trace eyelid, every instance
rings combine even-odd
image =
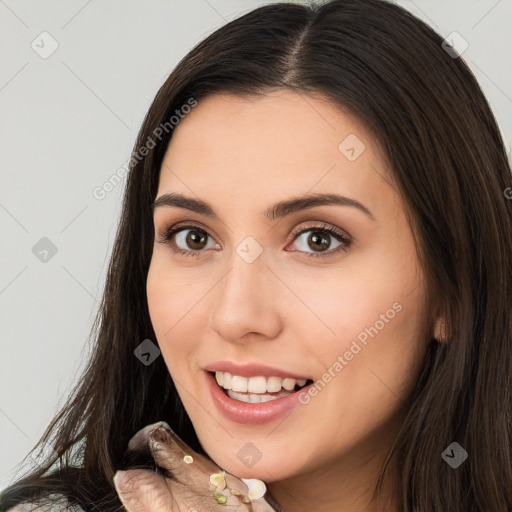
[[[352,241],[352,236],[350,235],[344,230],[328,223],[321,221],[309,221],[312,222],[316,222],[314,225],[297,227],[292,230],[291,235],[295,239],[298,234],[312,230],[316,229],[321,230],[325,230],[339,236],[341,238]]]
[[[354,240],[346,231],[329,224],[322,221],[309,221],[312,222],[317,222],[313,225],[307,226],[299,226],[293,229],[290,236],[292,237],[291,244],[303,233],[316,230],[326,232],[331,236],[337,239],[340,244],[336,249],[323,252],[287,251],[288,252],[296,252],[305,254],[308,257],[319,258],[332,256],[349,249]],[[184,230],[197,228],[197,229],[205,232],[207,236],[211,238],[215,241],[215,237],[210,234],[209,229],[200,223],[195,221],[183,221],[172,225],[158,232],[159,236],[157,242],[167,245],[171,245],[171,239],[174,239],[174,235]],[[200,251],[186,250],[178,248],[172,248],[173,252],[183,254],[194,256],[201,256],[205,251]],[[214,242],[218,245],[218,242]]]
[[[191,229],[197,229],[205,232],[207,236],[215,240],[215,238],[210,233],[209,229],[203,226],[202,224],[195,221],[185,221],[172,224],[168,227],[164,227],[160,230],[157,231],[158,237],[156,242],[166,245],[171,245],[171,238],[174,239],[175,235],[184,230]],[[186,251],[178,248],[174,249],[175,248],[171,249],[175,252],[195,252],[198,256],[201,251]],[[217,242],[214,243],[218,244]]]
[[[163,223],[162,228],[155,231],[155,234],[159,234],[161,242],[170,232],[176,233],[179,229],[192,228],[196,228],[206,232],[211,238],[216,238],[216,234],[214,237],[211,233],[211,230],[199,222],[195,221],[183,221],[175,223]]]
[[[334,257],[340,253],[348,251],[354,241],[351,235],[350,235],[343,230],[332,225],[321,221],[316,221],[317,224],[311,226],[295,228],[292,232],[293,239],[292,242],[294,242],[304,233],[317,231],[320,232],[326,232],[330,236],[336,239],[340,245],[336,248],[321,252],[290,251],[293,252],[298,252],[305,255],[308,258],[313,258],[313,259]]]

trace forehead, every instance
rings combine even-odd
[[[377,145],[357,119],[337,104],[320,95],[311,96],[280,89],[265,96],[244,97],[231,94],[215,94],[202,99],[175,127],[161,170],[159,194],[174,190],[209,198],[217,198],[218,204],[240,195],[245,197],[245,204],[258,203],[262,209],[273,199],[280,200],[285,195],[302,195],[308,192],[334,192],[354,197],[369,206],[377,201],[389,179]]]

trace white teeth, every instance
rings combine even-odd
[[[251,394],[247,395],[239,395],[245,398],[242,399],[246,399],[247,396],[248,398],[248,402],[251,403],[259,403],[261,398],[259,395],[255,394]],[[228,394],[233,392],[232,390],[228,390]]]
[[[230,389],[231,390],[227,390],[227,394],[233,399],[248,403],[260,403],[278,399],[291,394],[291,392],[283,390],[276,395],[264,395],[248,393],[239,393]]]
[[[248,382],[247,391],[253,393],[257,393],[262,394],[266,392],[267,390],[267,385],[266,378],[262,376],[259,376],[255,377],[251,377]]]
[[[225,389],[231,389],[232,381],[232,374],[231,374],[227,372],[216,372],[216,374],[219,373],[223,373],[223,380],[222,387]]]
[[[266,381],[266,387],[268,392],[276,392],[280,391],[282,383],[282,379],[279,377],[269,377]]]
[[[275,376],[268,377],[258,376],[247,378],[242,376],[234,375],[228,372],[215,371],[215,375],[218,385],[227,390],[231,390],[238,393],[249,393],[262,395],[266,393],[276,393],[282,390],[293,391],[296,385],[303,387],[306,383],[308,379],[283,378]]]
[[[296,380],[292,378],[286,378],[282,380],[282,385],[286,390],[290,390],[291,392],[295,386]]]
[[[231,388],[233,391],[242,392],[247,392],[248,384],[248,379],[244,377],[235,375],[233,375]]]
[[[271,401],[284,396],[286,396],[290,393],[284,393],[286,394],[274,395],[257,395],[255,396],[259,396],[260,400],[261,403]]]

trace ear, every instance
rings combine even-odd
[[[444,343],[447,341],[446,330],[446,321],[443,313],[437,317],[434,328],[434,338],[440,342],[440,343]]]

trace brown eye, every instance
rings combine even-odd
[[[208,240],[210,237],[207,232],[199,228],[192,226],[177,228],[174,232],[174,245],[181,251],[202,251],[207,248]],[[214,245],[210,247],[215,247],[215,243],[211,240]]]
[[[309,228],[295,231],[295,236],[293,242],[300,252],[305,252],[308,257],[328,257],[341,251],[345,251],[351,246],[351,239],[346,235],[333,227],[325,225],[313,226]],[[332,248],[333,240],[336,245]],[[330,248],[335,250],[327,250]]]
[[[181,226],[168,229],[158,242],[171,246],[172,251],[179,254],[190,256],[200,256],[204,251],[204,249],[215,247],[219,247],[205,230],[193,225]],[[212,244],[207,245],[210,238]]]
[[[204,248],[206,244],[208,236],[206,233],[196,229],[194,230],[187,230],[188,232],[184,238],[184,244],[189,248],[193,250],[200,250]]]
[[[324,250],[328,249],[330,245],[330,241],[328,236],[319,231],[311,231],[312,234],[307,237],[307,242],[309,247],[314,250]]]

